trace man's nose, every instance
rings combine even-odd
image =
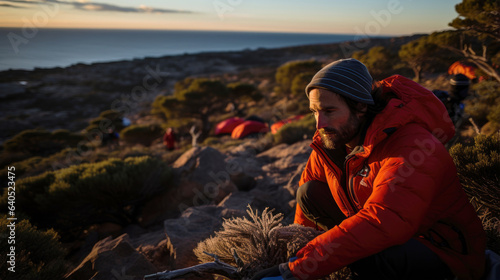
[[[320,129],[326,127],[327,127],[328,124],[327,119],[324,115],[323,113],[319,112],[316,115],[316,129]]]

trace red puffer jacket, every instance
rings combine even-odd
[[[314,239],[297,253],[298,260],[289,263],[290,270],[298,279],[316,279],[329,274],[349,264],[395,245],[403,244],[411,238],[415,238],[437,253],[459,279],[479,279],[484,271],[485,234],[479,219],[462,188],[452,159],[443,145],[454,135],[454,127],[443,104],[429,91],[412,81],[401,76],[392,76],[382,81],[383,91],[395,93],[398,98],[391,99],[385,109],[375,117],[367,131],[361,151],[345,160],[345,190],[340,183],[342,172],[324,152],[319,135],[315,136],[312,145],[313,150],[301,178],[300,185],[311,180],[326,181],[336,202],[347,218],[340,224]],[[295,223],[314,227],[313,223],[307,219],[297,204]]]

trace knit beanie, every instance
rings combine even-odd
[[[315,88],[325,89],[361,103],[375,104],[371,95],[373,78],[372,78],[365,65],[355,59],[350,58],[338,60],[329,64],[316,73],[306,88],[306,94],[309,95],[309,91]]]

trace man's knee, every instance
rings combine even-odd
[[[321,198],[326,194],[330,195],[328,184],[320,181],[308,181],[302,185],[298,188],[296,196],[297,202],[300,206],[304,208],[309,202],[318,200],[314,198]]]

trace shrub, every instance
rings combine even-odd
[[[469,197],[477,199],[480,204],[486,206],[495,217],[499,217],[500,211],[500,206],[498,203],[500,200],[500,179],[498,172],[500,169],[500,137],[496,135],[489,136],[479,135],[474,138],[472,145],[466,146],[459,144],[455,145],[450,149],[450,153],[455,163],[459,177]]]
[[[162,138],[164,131],[161,126],[156,124],[150,125],[133,125],[126,128],[121,131],[121,138],[125,141],[129,143],[136,144],[140,144],[145,146],[149,146],[154,141]]]
[[[472,88],[475,93],[474,97],[470,99],[465,101],[465,112],[471,116],[478,126],[482,126],[489,121],[493,123],[491,125],[496,127],[500,127],[500,106],[497,104],[500,104],[500,84],[495,81],[484,81],[474,85]]]
[[[86,132],[95,131],[99,131],[102,133],[106,132],[110,128],[116,131],[120,131],[124,128],[123,123],[123,115],[121,112],[114,110],[107,110],[100,113],[99,117],[92,119],[89,124],[85,129]]]
[[[44,156],[52,154],[61,150],[69,146],[76,146],[80,141],[84,140],[84,136],[79,134],[72,133],[66,130],[55,130],[53,133],[45,130],[25,130],[16,135],[11,139],[6,141],[4,144],[5,152],[14,153],[21,153],[35,156],[36,155]]]
[[[46,231],[38,230],[37,227],[31,225],[28,220],[17,221],[15,231],[15,244],[10,244],[5,240],[0,243],[0,252],[1,250],[0,261],[3,267],[0,271],[0,278],[5,280],[14,279],[62,279],[67,267],[64,259],[66,252],[60,243],[58,234],[52,229]],[[10,250],[10,246],[15,246],[16,261],[15,264],[15,272],[11,272],[7,270],[7,261],[9,260],[7,254]],[[10,230],[7,226],[9,222],[6,215],[2,215],[0,221],[0,236],[9,236]]]
[[[358,60],[364,64],[368,69],[370,73],[374,79],[382,79],[393,74],[393,68],[396,63],[397,59],[397,55],[391,52],[389,49],[382,46],[376,46],[369,49],[368,54],[361,50],[353,53],[352,57]]]
[[[205,139],[202,144],[204,146],[213,146],[217,144],[220,144],[221,141],[220,140],[218,137],[209,137]]]
[[[203,253],[205,252],[217,255],[221,261],[236,267],[237,265],[234,259],[232,251],[234,250],[243,263],[244,270],[240,273],[243,279],[248,279],[261,270],[286,262],[311,240],[323,232],[313,228],[296,225],[283,226],[281,222],[283,218],[282,214],[275,215],[266,208],[260,216],[257,210],[254,212],[250,207],[247,211],[250,218],[234,218],[225,220],[222,225],[223,229],[215,233],[215,236],[200,242],[194,250],[195,254],[202,263],[213,261],[213,258]],[[350,279],[350,271],[347,269],[343,269],[331,275],[328,279]]]
[[[313,60],[304,60],[302,61],[291,61],[284,64],[279,67],[276,72],[275,77],[277,85],[275,88],[275,92],[280,95],[286,95],[290,94],[292,87],[293,82],[296,76],[302,73],[315,73],[321,69],[321,63],[317,61]],[[298,79],[303,79],[306,77],[302,77]],[[296,82],[299,83],[299,81]]]
[[[316,130],[315,120],[312,115],[308,115],[301,120],[286,124],[274,135],[274,143],[277,144],[283,143],[290,144],[309,138],[312,138]]]
[[[128,158],[124,160],[114,159],[92,164],[88,163],[77,165],[55,171],[49,171],[37,176],[18,179],[16,186],[16,205],[18,209],[30,217],[32,222],[43,227],[53,227],[58,231],[68,233],[80,231],[87,226],[95,223],[110,222],[125,225],[136,220],[144,203],[155,195],[165,190],[170,184],[172,177],[171,169],[160,160],[145,156],[145,157]],[[7,199],[5,192],[0,201],[0,209],[6,209]]]
[[[308,100],[306,97],[305,93],[305,89],[306,87],[312,79],[315,74],[314,72],[306,72],[298,74],[293,78],[291,85],[291,92],[293,96],[298,97],[304,100]]]

